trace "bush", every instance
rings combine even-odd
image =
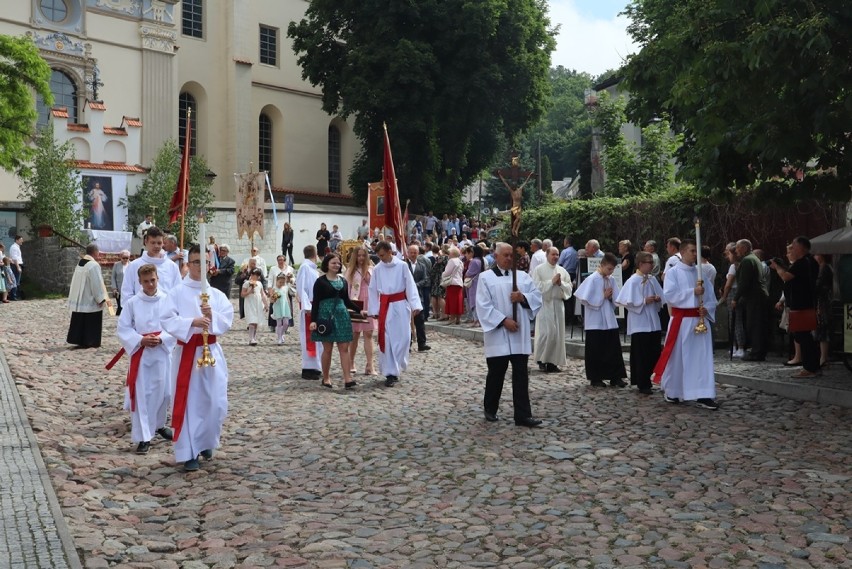
[[[702,242],[713,250],[716,257],[726,243],[744,238],[750,239],[756,247],[763,248],[783,256],[785,243],[799,234],[814,236],[832,229],[842,216],[843,204],[827,204],[810,201],[779,205],[758,201],[755,192],[741,190],[730,200],[704,195],[688,185],[646,196],[605,197],[550,203],[538,208],[525,210],[522,214],[521,239],[550,238],[560,248],[565,235],[575,236],[575,247],[581,248],[588,238],[599,239],[603,250],[616,252],[619,240],[630,239],[636,251],[648,239],[656,240],[660,251],[666,239],[673,236],[684,238],[694,237],[694,218],[697,213],[701,217]]]

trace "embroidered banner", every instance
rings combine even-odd
[[[264,172],[257,173],[235,174],[235,181],[237,185],[236,198],[236,217],[238,238],[243,238],[244,232],[250,240],[256,231],[262,239],[264,235],[264,195],[266,176]]]

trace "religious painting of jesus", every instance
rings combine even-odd
[[[112,178],[102,176],[83,176],[82,180],[83,188],[83,205],[86,216],[85,221],[85,227],[90,229],[114,231],[113,213],[113,201]]]

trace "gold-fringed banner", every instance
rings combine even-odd
[[[253,239],[255,231],[262,239],[264,235],[264,195],[266,178],[264,172],[235,174],[235,181],[237,185],[236,198],[236,215],[238,238],[243,238],[244,232],[249,239]]]
[[[377,229],[380,231],[385,227],[385,221],[384,182],[380,182],[368,183],[368,204],[369,222],[372,236],[373,231]]]

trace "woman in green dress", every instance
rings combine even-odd
[[[323,343],[323,350],[321,361],[323,387],[333,388],[329,375],[333,348],[333,344],[337,344],[343,372],[344,386],[348,390],[358,385],[351,377],[351,364],[349,354],[349,347],[353,337],[351,320],[347,308],[358,313],[358,308],[349,298],[348,284],[341,276],[342,263],[339,254],[331,253],[324,257],[319,270],[324,274],[318,278],[314,285],[310,328],[312,341]]]

